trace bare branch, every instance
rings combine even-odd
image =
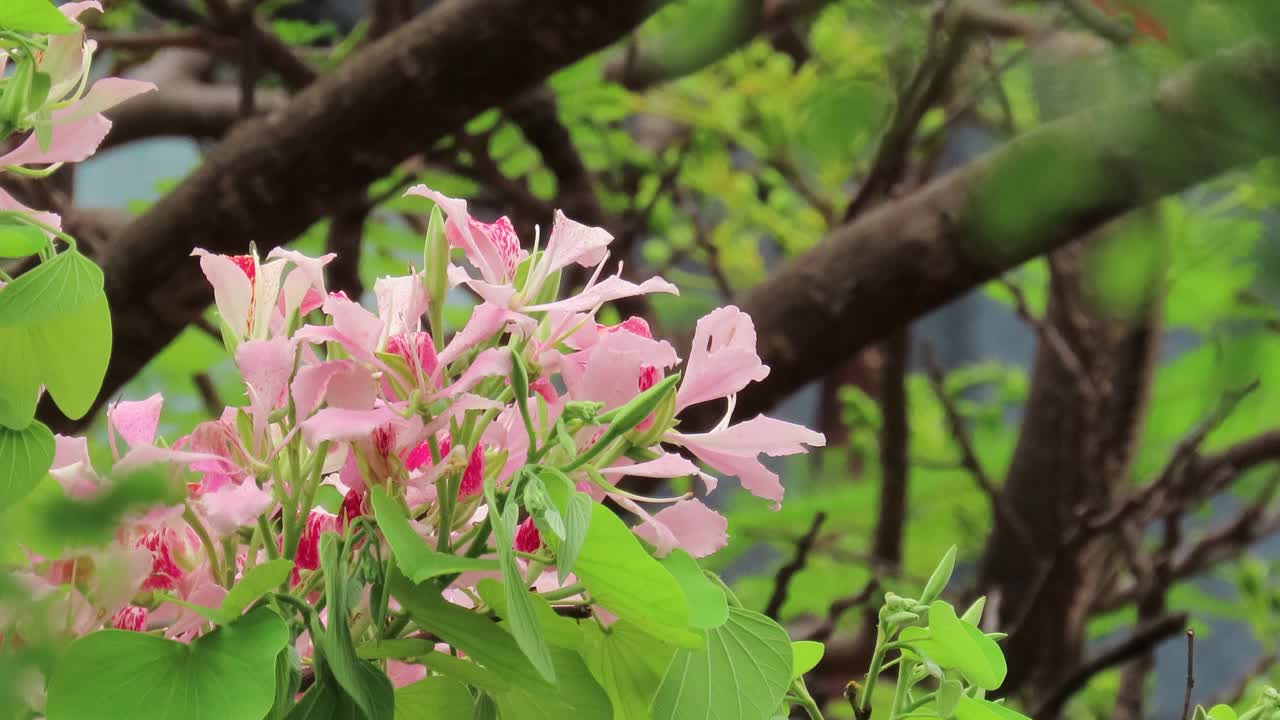
[[[809,529],[796,545],[795,553],[790,562],[780,568],[776,576],[773,591],[764,609],[763,614],[776,620],[787,599],[790,584],[796,574],[802,570],[807,563],[808,557],[813,548],[822,526],[826,519],[826,514],[821,511],[815,514]]]

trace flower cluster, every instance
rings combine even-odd
[[[680,359],[669,342],[655,338],[638,316],[612,326],[596,323],[596,312],[608,300],[677,288],[657,277],[635,285],[616,276],[598,279],[611,236],[558,215],[544,249],[525,252],[506,218],[487,225],[467,215],[466,204],[420,187],[409,191],[433,199],[447,214],[440,241],[461,250],[471,268],[450,263],[443,275],[451,286],[466,285],[483,299],[448,343],[422,327],[434,291],[426,272],[376,282],[376,312],[324,287],[323,268],[334,256],[312,258],[281,248],[261,258],[195,252],[213,289],[227,343],[243,378],[246,401],[167,446],[156,439],[162,397],[114,404],[107,413],[114,473],[161,462],[185,475],[189,492],[186,502],[132,519],[112,547],[57,560],[33,557],[29,579],[33,587],[71,584],[71,631],[79,635],[104,624],[124,629],[157,628],[171,638],[190,639],[208,625],[188,604],[216,606],[245,568],[279,555],[294,560],[293,586],[315,582],[319,538],[369,514],[369,489],[386,488],[405,502],[421,540],[430,547],[458,548],[487,517],[484,486],[509,491],[520,469],[531,463],[556,466],[597,502],[609,498],[638,517],[635,531],[660,557],[679,547],[700,558],[726,543],[726,519],[689,494],[659,500],[618,489],[622,477],[658,478],[697,477],[709,493],[719,479],[676,451],[681,448],[717,474],[736,477],[748,491],[779,505],[784,488],[758,456],[794,454],[824,443],[820,433],[764,416],[732,424],[733,396],[769,372],[757,356],[752,320],[735,306],[720,308],[699,319],[689,357],[676,377]],[[72,497],[91,496],[103,486],[81,438],[60,437],[52,474]],[[678,414],[693,405],[728,399],[724,419],[706,433],[678,431]],[[561,271],[576,263],[596,270],[584,291],[554,300]],[[525,554],[540,550],[540,529],[530,515],[516,529],[514,547]],[[616,424],[639,400],[645,404],[626,428]],[[462,575],[455,583],[460,600],[475,576]],[[326,493],[342,502],[328,509],[316,500]],[[124,573],[108,578],[105,567],[124,568]]]

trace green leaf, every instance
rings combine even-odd
[[[48,241],[43,231],[37,228],[10,218],[0,218],[0,258],[19,258],[29,256],[37,253],[48,245]]]
[[[428,640],[416,638],[393,638],[365,644],[357,647],[357,655],[362,659],[372,660],[393,658],[397,659],[410,658],[418,658],[432,652],[434,648],[434,643]]]
[[[498,518],[496,498],[491,487],[485,487],[485,493],[489,502],[490,512],[489,519],[494,531],[496,545],[502,572],[507,610],[506,619],[518,645],[541,675],[547,682],[554,683],[556,679],[550,651],[542,634],[534,608],[515,560],[513,545],[519,510],[515,502],[508,502],[504,512]]]
[[[468,718],[474,710],[474,700],[464,685],[450,678],[439,676],[433,676],[395,690],[395,720],[419,720],[425,718]]]
[[[279,586],[288,578],[294,564],[291,560],[280,558],[262,563],[251,568],[244,575],[227,593],[217,613],[216,622],[226,625],[238,617],[254,602],[266,593]]]
[[[33,421],[25,430],[16,430],[0,427],[0,507],[6,507],[26,497],[47,474],[54,458],[55,444],[52,432],[40,422]]]
[[[30,330],[37,355],[43,364],[43,382],[58,408],[69,418],[78,419],[85,416],[91,408],[101,388],[111,353],[112,339],[111,317],[105,295],[100,294],[85,305]]]
[[[722,589],[707,578],[697,561],[681,549],[676,549],[660,561],[681,586],[688,602],[691,627],[707,630],[721,626],[728,619],[728,604]]]
[[[47,0],[6,0],[0,7],[0,29],[29,33],[65,34],[77,30],[77,25],[69,20]]]
[[[763,615],[738,608],[730,608],[728,621],[721,627],[707,632],[706,646],[698,650],[678,650],[672,660],[652,705],[654,720],[679,720],[685,718],[727,717],[737,720],[769,720],[782,700],[791,681],[794,664],[790,640],[779,625]]]
[[[563,514],[565,525],[565,534],[564,539],[555,550],[555,555],[559,582],[563,584],[573,569],[588,533],[594,503],[590,497],[584,493],[576,491],[569,495],[566,508]]]
[[[381,488],[375,487],[369,492],[376,521],[383,532],[401,570],[415,584],[437,576],[470,571],[492,571],[498,569],[498,564],[489,560],[436,552],[430,549],[422,538],[412,529],[402,508]]]
[[[920,604],[928,605],[938,598],[949,582],[954,566],[958,549],[954,544],[948,550],[931,575],[920,597]]]
[[[144,633],[116,630],[97,631],[73,642],[56,668],[49,687],[47,714],[48,720],[99,720],[109,708],[108,715],[136,720],[253,720],[265,716],[274,701],[275,657],[290,640],[289,628],[273,611],[264,607],[187,644]]]
[[[601,505],[592,502],[590,519],[585,538],[572,568],[577,578],[590,592],[594,601],[622,619],[630,620],[650,632],[680,646],[699,647],[703,638],[689,630],[689,608],[683,589],[671,574],[656,560],[647,553],[636,537],[617,515]],[[564,507],[572,502],[570,491],[559,482],[547,482],[548,491],[557,505]],[[559,556],[562,545],[553,536],[542,538]],[[573,521],[567,516],[567,528]]]
[[[577,650],[583,646],[583,634],[582,627],[572,619],[558,615],[547,601],[536,595],[526,594],[532,604],[541,633],[548,643],[553,646]],[[490,578],[484,578],[477,583],[476,589],[482,600],[488,605],[501,617],[508,620],[508,605],[504,585]]]
[[[982,699],[977,699],[963,695],[956,704],[954,714],[957,720],[1031,720],[1025,716],[1001,704]]]
[[[378,668],[358,658],[350,633],[345,584],[336,580],[349,577],[349,570],[340,544],[341,540],[335,533],[325,533],[320,540],[320,564],[326,578],[325,591],[329,621],[323,631],[315,620],[311,623],[311,633],[317,647],[322,652],[324,662],[337,684],[369,720],[385,718],[394,714],[394,690],[388,677]]]
[[[1210,708],[1207,712],[1208,717],[1212,720],[1237,720],[1237,714],[1230,706],[1223,704],[1217,704]]]
[[[605,692],[597,683],[579,655],[574,652],[557,648],[551,651],[559,684],[554,688],[524,684],[514,685],[508,691],[494,695],[502,720],[563,720],[567,718],[608,718],[611,703]]]
[[[999,646],[972,624],[960,620],[951,605],[943,601],[935,601],[929,608],[928,627],[934,645],[933,652],[926,651],[934,661],[943,667],[949,667],[960,671],[974,684],[985,690],[996,690],[1003,682],[1008,669]]]
[[[608,696],[613,708],[613,720],[650,720],[650,707],[676,648],[644,632],[634,625],[625,621],[618,621],[609,627],[608,632],[597,630],[588,634],[583,654],[588,667]]]
[[[504,692],[510,688],[510,683],[500,675],[473,662],[436,651],[432,651],[418,658],[434,672],[451,677],[485,692],[496,693]]]
[[[15,429],[23,428],[33,412],[39,385],[44,385],[61,411],[72,419],[83,417],[93,405],[105,374],[111,347],[111,321],[100,268],[76,251],[68,250],[19,277],[0,291],[0,397],[0,424]]]
[[[392,593],[422,630],[431,633],[503,678],[520,679],[541,683],[537,671],[509,633],[497,624],[478,614],[446,601],[439,595],[439,589],[428,583],[413,587],[401,573],[394,573],[390,581]]]
[[[963,694],[964,687],[957,679],[949,678],[941,682],[935,698],[935,708],[939,716],[946,718],[954,714],[956,706]]]
[[[792,679],[798,679],[814,668],[821,660],[826,650],[822,643],[814,641],[793,641],[792,646],[794,665]]]

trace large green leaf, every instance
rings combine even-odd
[[[529,660],[518,646],[511,634],[488,618],[449,602],[440,596],[439,589],[430,583],[414,586],[400,573],[394,573],[390,581],[392,594],[408,612],[418,626],[469,656],[489,670],[510,681],[545,685]]]
[[[53,674],[48,695],[47,717],[51,720],[98,720],[106,715],[134,720],[260,720],[273,705],[276,656],[289,640],[288,626],[269,608],[259,608],[233,623],[186,644],[139,632],[105,630],[87,635],[71,644]]]
[[[407,686],[395,690],[395,720],[425,720],[439,718],[469,718],[474,709],[474,700],[464,685],[447,677],[433,676]]]
[[[579,655],[570,651],[556,648],[551,651],[558,683],[556,688],[516,685],[507,691],[494,695],[502,720],[563,720],[567,718],[608,718],[611,703],[605,692],[597,683]]]
[[[76,251],[68,250],[19,277],[0,291],[0,399],[0,424],[15,429],[22,429],[32,417],[40,384],[44,385],[61,411],[73,419],[83,417],[93,405],[105,374],[111,347],[111,322],[100,269]]]
[[[311,627],[312,636],[323,655],[324,662],[337,684],[369,720],[378,720],[394,715],[394,701],[393,688],[388,677],[379,668],[358,658],[350,633],[345,587],[339,579],[348,577],[349,569],[337,535],[328,532],[322,536],[319,553],[321,567],[326,578],[325,591],[329,621],[322,631],[314,621]]]
[[[773,717],[791,682],[794,663],[790,639],[783,628],[763,615],[738,608],[730,608],[728,621],[719,628],[707,631],[706,646],[699,650],[683,649],[675,653],[652,705],[653,720],[682,720],[686,718],[706,718],[710,720],[768,720]]]
[[[7,507],[27,496],[46,475],[54,458],[55,444],[52,432],[40,422],[34,420],[26,429],[18,431],[0,427],[0,507]]]
[[[622,619],[632,621],[649,632],[681,646],[696,647],[701,645],[701,635],[689,630],[689,607],[682,587],[667,569],[647,552],[636,537],[617,515],[599,504],[593,504],[586,536],[572,569],[577,578],[590,592],[593,601]],[[566,525],[573,523],[567,512],[573,496],[561,483],[547,482],[548,492],[566,515]],[[559,555],[561,545],[552,535],[542,538]]]
[[[669,571],[683,589],[689,606],[691,627],[702,629],[711,629],[721,626],[728,618],[728,606],[724,591],[707,577],[695,559],[681,549],[676,549],[660,562]]]
[[[651,720],[650,706],[657,692],[675,649],[625,621],[618,621],[604,631],[589,632],[583,653],[588,667],[609,698],[613,709],[612,720]]]
[[[965,675],[972,683],[985,690],[994,690],[1000,687],[1007,672],[1006,662],[998,645],[973,625],[959,619],[951,605],[939,600],[929,606],[928,625],[932,646],[926,653],[941,666],[956,669]]]
[[[58,408],[69,418],[77,419],[87,415],[100,391],[110,357],[112,344],[112,329],[110,313],[106,297],[99,290],[99,295],[77,308],[28,331],[43,369],[43,382]]]
[[[9,327],[37,325],[76,309],[103,295],[103,275],[100,268],[75,250],[67,250],[18,277],[0,291],[0,327]]]
[[[531,599],[524,586],[524,580],[515,562],[513,544],[519,509],[515,502],[508,502],[505,512],[498,516],[494,493],[490,487],[486,487],[485,492],[489,500],[490,514],[489,519],[493,529],[502,572],[506,603],[506,619],[510,630],[522,650],[545,680],[552,684],[556,681],[554,666]]]
[[[468,571],[492,571],[498,569],[498,564],[491,560],[437,552],[430,549],[422,538],[413,531],[403,510],[382,488],[374,487],[369,494],[377,522],[388,542],[402,572],[415,584],[434,577]]]
[[[22,32],[60,34],[73,32],[77,27],[47,0],[5,0],[0,5],[0,29]]]

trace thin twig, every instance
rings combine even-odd
[[[950,431],[961,452],[961,463],[991,502],[994,511],[1001,521],[1011,529],[1018,540],[1025,547],[1032,547],[1030,532],[1013,511],[1006,498],[990,479],[978,458],[963,418],[945,387],[945,376],[930,343],[924,342],[922,346],[922,359],[933,391],[946,416]]]
[[[219,399],[216,388],[209,374],[205,372],[199,372],[192,375],[192,380],[201,398],[203,406],[210,417],[215,419],[219,417],[225,404]]]
[[[785,603],[789,591],[789,587],[795,575],[804,568],[807,563],[808,556],[813,547],[822,526],[826,519],[826,512],[819,511],[813,518],[810,528],[797,544],[795,553],[791,561],[781,568],[776,577],[773,591],[764,609],[764,615],[777,620],[780,611]]]
[[[1188,720],[1190,715],[1192,691],[1195,683],[1194,678],[1194,630],[1190,628],[1186,629],[1187,653],[1187,671],[1182,716],[1182,720]]]
[[[1187,614],[1168,615],[1135,628],[1128,637],[1079,666],[1051,692],[1047,695],[1045,700],[1031,713],[1030,717],[1046,717],[1057,716],[1063,704],[1073,695],[1088,683],[1092,677],[1146,651],[1186,625]]]
[[[807,639],[825,644],[834,633],[840,617],[846,612],[867,603],[879,588],[879,579],[873,575],[865,584],[862,589],[852,595],[837,599],[829,606],[825,617],[821,623],[809,633]]]

